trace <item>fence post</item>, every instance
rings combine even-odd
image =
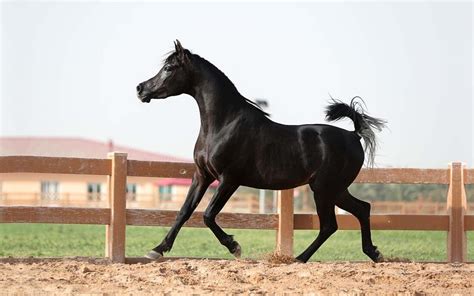
[[[125,240],[126,218],[126,190],[127,168],[127,153],[122,153],[112,152],[108,154],[108,158],[111,159],[111,174],[108,178],[109,193],[109,204],[111,216],[109,225],[106,225],[106,256],[113,262],[121,263],[125,262]]]
[[[277,245],[276,252],[282,255],[293,256],[293,242],[294,220],[294,189],[290,189],[288,190],[284,190],[278,191],[278,205],[277,209],[278,213]]]
[[[466,197],[464,185],[463,164],[458,162],[454,162],[450,164],[450,181],[447,200],[447,209],[449,217],[449,225],[447,241],[447,248],[448,262],[466,262],[467,256],[466,234],[464,226],[464,217],[466,209]]]

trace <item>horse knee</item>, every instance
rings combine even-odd
[[[215,221],[215,217],[206,212],[205,212],[203,216],[203,219],[204,223],[207,227],[211,227],[211,225],[213,225]]]
[[[186,221],[191,217],[192,213],[193,212],[187,209],[183,210],[182,208],[182,210],[178,212],[178,214],[176,218],[176,221]]]

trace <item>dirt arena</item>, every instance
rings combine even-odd
[[[345,262],[329,263],[287,264],[268,261],[185,259],[169,260],[160,262],[129,264],[112,264],[96,259],[29,260],[7,259],[0,259],[0,294],[61,294],[87,294],[91,293],[124,294],[231,294],[286,294],[301,293],[317,295],[336,294],[349,295],[378,294],[429,295],[474,294],[474,264],[397,263],[355,263]]]

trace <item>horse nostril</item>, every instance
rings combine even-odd
[[[138,93],[142,93],[141,92],[143,89],[141,82],[139,85],[137,85],[136,89]]]

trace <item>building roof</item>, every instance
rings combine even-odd
[[[80,138],[58,137],[0,137],[0,156],[13,156],[11,155],[36,156],[63,157],[96,158],[106,158],[108,152],[116,151],[128,153],[128,159],[151,161],[188,162],[192,162],[191,160],[164,154],[147,151],[119,145],[115,145],[112,141],[104,142],[88,139]]]

